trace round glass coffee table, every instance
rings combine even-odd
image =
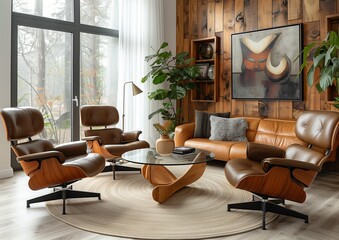
[[[213,154],[206,151],[195,150],[195,152],[187,154],[173,154],[169,156],[161,156],[152,148],[145,149],[141,149],[129,151],[122,155],[123,159],[129,162],[144,165],[141,170],[142,176],[154,186],[152,194],[154,200],[160,203],[164,202],[176,192],[186,186],[198,180],[204,173],[206,166],[206,162],[213,160]],[[174,166],[176,165],[190,165],[190,167],[181,177],[177,177],[164,166]]]

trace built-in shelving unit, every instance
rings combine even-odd
[[[200,75],[195,81],[196,85],[196,89],[192,90],[191,97],[191,102],[216,102],[218,89],[217,88],[219,80],[219,61],[220,41],[220,37],[214,36],[216,37],[212,37],[192,40],[191,45],[191,57],[195,59],[195,63],[200,69]]]

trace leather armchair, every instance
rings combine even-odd
[[[249,202],[228,204],[228,212],[232,209],[237,209],[258,210],[263,212],[262,225],[262,229],[265,229],[265,217],[266,211],[302,219],[307,223],[308,221],[308,216],[293,210],[285,208],[278,204],[285,204],[285,200],[303,203],[306,199],[306,193],[304,189],[310,186],[321,169],[323,164],[327,161],[329,154],[333,150],[336,136],[339,128],[339,113],[328,111],[306,111],[301,114],[297,120],[295,129],[296,135],[300,140],[308,144],[308,146],[297,144],[293,144],[287,147],[285,151],[276,147],[255,143],[248,143],[247,150],[247,159],[235,159],[228,161],[225,167],[225,174],[230,184],[237,188],[249,191],[254,194],[253,201]]]
[[[117,110],[114,106],[100,105],[86,105],[81,107],[81,121],[83,126],[89,127],[89,129],[85,130],[85,139],[88,143],[89,147],[93,152],[98,153],[105,157],[106,161],[111,162],[113,174],[113,179],[115,179],[115,171],[140,171],[140,169],[119,165],[116,164],[121,162],[121,155],[126,152],[132,150],[150,147],[149,143],[139,139],[139,135],[143,132],[137,131],[123,132],[120,128],[108,127],[117,124],[119,121],[119,114]],[[107,167],[104,171],[111,171]]]
[[[70,184],[87,177],[91,177],[101,172],[105,165],[105,160],[101,155],[93,153],[87,154],[87,149],[86,142],[81,141],[64,144],[54,147],[52,143],[45,139],[32,139],[32,137],[42,132],[44,127],[43,116],[39,110],[32,108],[27,107],[23,108],[6,108],[1,110],[1,115],[7,135],[7,140],[11,142],[11,147],[24,171],[29,178],[28,184],[31,190],[37,190],[47,188],[54,188],[53,192],[33,199],[27,200],[27,208],[30,204],[35,203],[61,199],[63,200],[63,214],[66,214],[65,204],[65,200],[69,198],[100,197],[100,193],[87,192],[72,190]]]

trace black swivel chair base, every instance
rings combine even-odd
[[[124,165],[119,164],[119,159],[114,159],[113,161],[109,159],[110,165],[105,166],[104,170],[101,172],[108,172],[112,171],[113,173],[113,178],[115,181],[116,177],[116,171],[136,171],[140,173],[141,173],[141,169],[139,168],[123,166]]]
[[[49,201],[62,199],[63,201],[63,210],[62,214],[66,214],[66,202],[65,204],[66,199],[75,198],[80,198],[97,197],[101,201],[101,197],[100,193],[72,190],[72,186],[68,187],[63,186],[58,188],[54,188],[54,192],[38,197],[28,200],[27,201],[27,208],[29,208],[31,203],[36,203]]]
[[[259,200],[260,201],[255,200],[255,197],[253,197],[253,201],[240,203],[228,204],[227,209],[228,212],[232,209],[256,210],[258,210],[263,212],[262,221],[262,230],[266,230],[265,222],[266,220],[266,212],[270,212],[283,215],[297,218],[302,219],[307,223],[309,222],[308,220],[308,216],[293,210],[284,207],[277,204],[283,203],[284,205],[284,200],[282,199],[278,199],[268,200],[268,198],[264,197]]]

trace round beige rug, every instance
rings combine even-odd
[[[138,173],[117,173],[117,180],[112,180],[112,173],[102,173],[93,178],[84,179],[74,184],[73,188],[79,190],[100,192],[103,200],[91,199],[68,199],[66,209],[68,215],[62,215],[62,208],[61,201],[53,201],[46,204],[50,214],[62,221],[75,227],[85,230],[102,234],[124,237],[146,239],[196,239],[225,236],[240,233],[261,227],[262,212],[234,210],[227,212],[227,203],[250,201],[252,197],[250,193],[233,188],[227,181],[222,167],[216,166],[207,166],[205,173],[198,181],[180,190],[164,203],[160,204],[152,200],[152,186]],[[178,176],[190,166],[182,166],[169,168]],[[267,224],[273,221],[276,215],[268,213],[267,218]]]

